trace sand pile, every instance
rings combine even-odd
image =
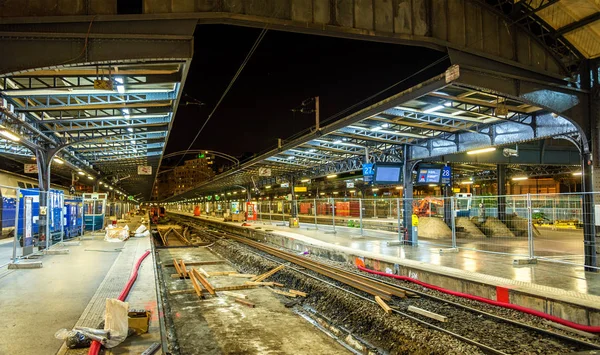
[[[450,228],[444,223],[443,219],[436,217],[419,217],[418,233],[418,237],[428,238],[433,239],[451,239],[452,233]]]
[[[506,224],[509,229],[517,236],[522,237],[528,237],[528,222],[526,218],[519,217],[515,214],[506,214]],[[534,237],[539,237],[540,233],[534,225],[533,227],[533,233]]]
[[[467,217],[457,217],[455,223],[457,229],[462,228],[464,232],[458,233],[457,231],[457,237],[462,236],[460,237],[473,238],[484,238],[487,236]]]
[[[515,237],[514,233],[503,223],[495,217],[486,217],[486,218],[484,223],[479,223],[479,217],[473,217],[471,220],[486,236],[491,237]]]

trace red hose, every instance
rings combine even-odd
[[[126,299],[132,287],[136,280],[138,275],[138,271],[143,261],[150,253],[150,251],[146,251],[138,260],[135,265],[131,276],[124,288],[118,297],[118,300],[123,301]],[[97,341],[93,341],[88,352],[88,355],[98,355],[101,348],[101,344]]]
[[[482,297],[449,290],[441,287],[425,283],[421,281],[405,276],[401,276],[373,270],[357,265],[359,270],[373,274],[415,283],[424,287],[455,296],[470,299],[497,306],[511,309],[536,316],[582,331],[593,333],[600,333],[600,326],[589,326],[576,323],[532,309],[517,305],[492,300]]]

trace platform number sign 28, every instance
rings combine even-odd
[[[448,166],[444,166],[442,172],[441,179],[441,183],[444,184],[448,185],[450,184],[451,174],[451,168]]]

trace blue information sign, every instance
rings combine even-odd
[[[363,181],[368,184],[371,183],[372,183],[374,174],[373,164],[371,163],[364,163],[362,168],[363,170]]]
[[[451,175],[451,167],[447,166],[444,166],[442,170],[441,183],[447,185],[451,184],[450,183]]]

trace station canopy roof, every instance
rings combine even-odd
[[[535,106],[487,92],[475,90],[454,82],[449,76],[455,68],[451,68],[444,73],[321,128],[285,142],[280,147],[269,151],[231,170],[224,172],[184,193],[168,198],[165,202],[172,202],[199,198],[207,194],[220,193],[229,189],[250,188],[259,188],[294,177],[299,180],[360,170],[367,154],[371,162],[403,162],[403,148],[407,148],[410,160],[427,159],[493,146],[499,146],[559,136],[567,137],[577,131],[576,127],[566,119]]]
[[[546,0],[535,0],[531,1],[523,1],[533,8],[539,9],[536,15],[553,28],[552,35],[557,36],[561,35],[567,39],[585,58],[596,58],[600,56],[600,3],[596,0],[562,0],[558,1]]]
[[[35,163],[32,150],[41,147],[53,148],[62,147],[50,170],[69,177],[71,171],[76,171],[80,181],[101,181],[108,184],[102,189],[107,190],[109,186],[119,193],[133,195],[136,199],[149,200],[156,173],[158,169],[178,102],[181,84],[186,72],[185,61],[170,60],[166,61],[123,62],[118,64],[65,66],[26,71],[0,76],[0,91],[3,101],[0,128],[20,138],[18,142],[4,135],[0,138],[0,154],[23,163]],[[138,166],[151,166],[151,175],[138,175]]]

